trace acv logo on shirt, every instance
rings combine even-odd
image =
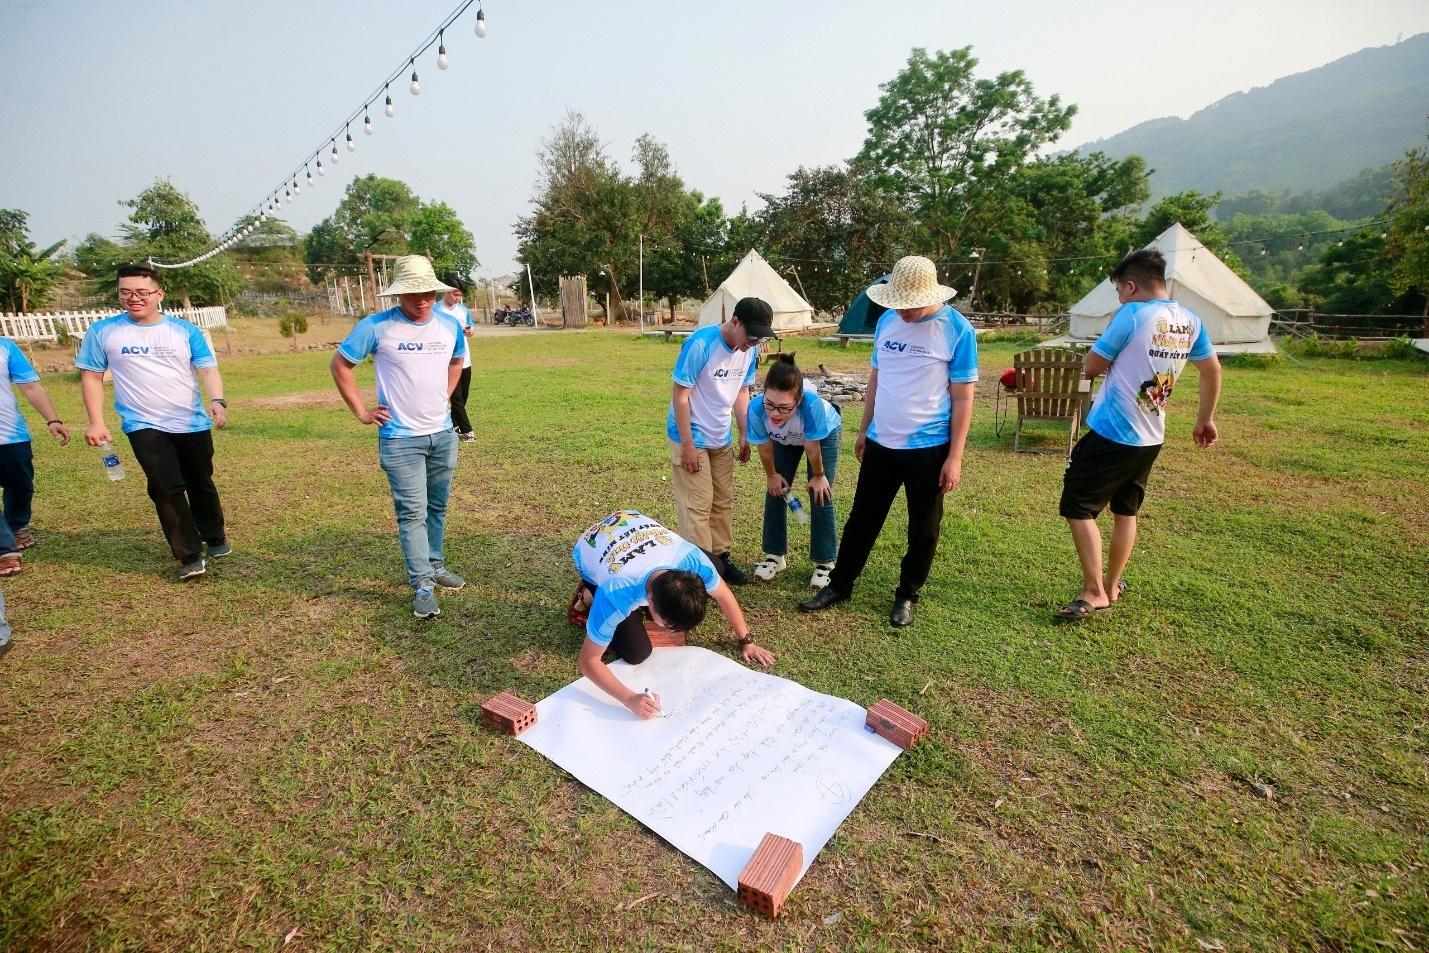
[[[716,379],[727,379],[730,375],[730,371],[726,368],[722,368],[714,371],[712,376]]]
[[[119,353],[126,355],[145,355],[150,353],[150,347],[130,346],[122,346]]]
[[[397,345],[397,351],[404,351],[419,352],[430,349],[434,352],[439,352],[445,349],[442,344],[435,342],[428,342],[432,346],[427,348],[427,343],[407,342],[399,342]]]
[[[890,340],[886,340],[883,345],[885,350],[892,353],[926,354],[930,352],[924,346],[907,342],[899,342]]]

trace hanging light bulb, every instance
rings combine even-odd
[[[385,104],[384,111],[387,117],[392,118],[395,116],[395,106],[389,92],[387,91],[388,87],[384,85],[384,91],[387,92],[385,97]]]
[[[1267,249],[1263,247],[1260,250],[1259,255],[1263,256],[1267,254]]]
[[[420,86],[417,72],[415,69],[414,58],[408,64],[414,67],[411,76],[410,92],[413,96],[420,95]]]
[[[267,217],[267,211],[266,207],[260,211],[258,218],[258,222],[265,222]]]
[[[1337,247],[1343,247],[1344,243],[1343,239],[1340,239],[1337,243]]]
[[[339,157],[338,150],[336,146],[335,139],[331,140],[331,150],[330,157],[331,163],[335,165],[339,163]]]
[[[356,150],[356,145],[351,135],[350,130],[346,134],[346,144],[348,152],[352,152]]]
[[[443,34],[444,31],[439,31],[439,49],[437,62],[440,70],[444,71],[448,69],[448,59],[446,50],[444,45]]]
[[[300,189],[297,182],[296,177],[292,183],[292,191],[294,195],[300,194]]]
[[[307,185],[311,188],[315,184],[315,180],[312,172],[305,167]]]
[[[1382,238],[1380,239],[1387,239],[1387,232],[1382,232],[1380,237]]]
[[[475,35],[479,38],[485,38],[487,35],[487,27],[483,9],[479,8],[474,29]]]
[[[1305,248],[1304,244],[1305,243],[1301,242],[1297,244],[1297,252],[1303,252]]]
[[[370,136],[374,134],[375,130],[369,114],[365,106],[364,111],[364,133]]]

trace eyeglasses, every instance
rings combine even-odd
[[[796,409],[796,404],[779,404],[771,403],[766,400],[765,405],[766,410],[772,411],[783,414],[790,414]]]
[[[122,300],[138,300],[145,301],[153,295],[161,293],[163,289],[145,290],[138,290],[120,289],[117,296]]]

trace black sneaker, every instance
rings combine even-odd
[[[233,551],[231,544],[226,541],[220,543],[208,545],[207,550],[207,557],[216,559],[230,555]]]
[[[183,581],[198,577],[206,573],[206,564],[204,558],[199,558],[182,564],[178,572],[178,580]]]
[[[720,575],[726,582],[732,585],[742,585],[748,582],[748,577],[744,572],[731,562],[728,553],[719,555],[718,564]]]
[[[0,644],[0,659],[10,650],[13,645],[13,639],[7,639],[6,641]]]

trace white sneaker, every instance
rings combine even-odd
[[[764,558],[752,569],[756,577],[765,581],[772,580],[778,573],[786,568],[786,562],[783,556],[765,554]]]
[[[811,587],[815,589],[822,589],[829,584],[831,572],[836,563],[831,563],[816,564],[815,568],[810,580]]]

